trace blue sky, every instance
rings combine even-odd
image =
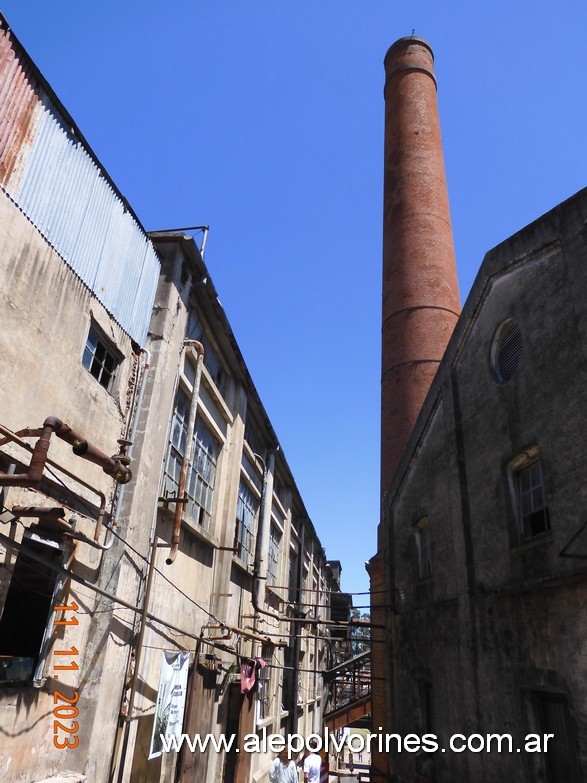
[[[383,113],[383,56],[395,39],[413,33],[429,40],[435,52],[440,112],[461,292],[464,300],[486,251],[587,184],[587,70],[585,60],[587,5],[580,0],[552,3],[519,1],[482,3],[374,0],[207,0],[88,2],[3,0],[3,13],[74,119],[147,230],[210,224],[206,261],[244,355],[328,556],[342,561],[345,590],[368,590],[364,562],[375,553],[379,503],[380,298]]]

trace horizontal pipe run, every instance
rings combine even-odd
[[[117,483],[126,484],[132,479],[132,474],[129,468],[116,456],[110,457],[90,443],[65,423],[55,416],[51,416],[46,419],[43,425],[43,433],[46,428],[51,428],[59,438],[71,445],[75,454],[101,467],[104,472],[112,477]]]
[[[97,543],[104,518],[106,506],[106,497],[104,493],[73,473],[56,461],[45,455],[44,465],[49,464],[63,474],[97,496],[101,502],[98,509],[94,539]],[[5,437],[0,441],[0,445],[11,441],[32,455],[31,464],[35,458],[35,449],[30,444],[23,440],[21,436],[37,437],[41,435],[44,430],[27,428],[15,433],[0,424],[0,431]],[[4,474],[0,472],[0,486],[6,486],[31,487],[30,474]],[[112,538],[110,543],[102,545],[98,544],[99,549],[109,549],[112,544]]]
[[[241,628],[235,627],[222,623],[219,624],[206,626],[206,628],[213,630],[220,630],[225,629],[231,632],[244,637],[267,644],[270,644],[276,647],[283,646],[288,646],[288,643],[274,641],[266,636],[261,635]]]

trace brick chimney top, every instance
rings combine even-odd
[[[386,79],[384,92],[386,109],[385,144],[382,321],[382,495],[388,489],[460,312],[460,304],[437,103],[433,53],[429,44],[421,38],[412,36],[399,39],[389,49],[384,60]]]

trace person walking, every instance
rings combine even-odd
[[[310,745],[309,743],[308,747],[311,752],[305,757],[303,766],[304,778],[304,783],[320,783],[320,775],[322,760],[316,751],[317,749],[315,745]]]
[[[298,777],[295,762],[289,756],[287,748],[284,748],[277,756],[274,760],[269,772],[269,779],[270,783],[298,783]]]

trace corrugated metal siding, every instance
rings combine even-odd
[[[47,240],[79,276],[127,333],[141,345],[145,340],[160,269],[159,260],[153,245],[81,142],[67,126],[62,113],[54,105],[23,55],[19,54],[9,31],[0,30],[0,184]]]

